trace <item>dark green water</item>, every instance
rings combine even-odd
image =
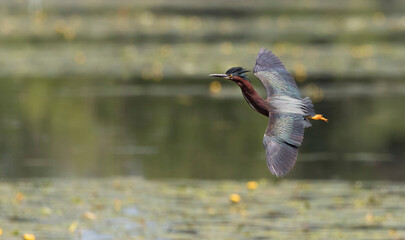
[[[268,120],[250,109],[241,96],[238,88],[229,83],[223,83],[223,90],[217,95],[210,94],[208,85],[211,79],[206,78],[193,85],[135,85],[127,82],[99,81],[97,85],[90,81],[67,80],[53,81],[38,80],[32,81],[4,81],[1,90],[0,121],[0,176],[5,178],[22,177],[115,176],[134,175],[155,178],[239,179],[256,178],[271,178],[265,162],[262,138]],[[405,97],[399,92],[394,90],[400,87],[383,88],[376,96],[370,97],[370,86],[360,85],[360,91],[354,91],[356,84],[346,87],[326,86],[320,87],[327,97],[315,104],[316,110],[329,118],[329,123],[313,122],[313,127],[306,130],[304,143],[301,148],[296,166],[287,178],[312,179],[367,179],[400,180],[405,179],[400,169],[404,167],[405,126],[403,122],[405,111],[402,107]],[[308,85],[301,85],[305,93]]]

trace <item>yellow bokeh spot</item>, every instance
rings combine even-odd
[[[367,213],[365,217],[366,222],[369,224],[374,224],[375,222],[375,218],[373,214],[371,213]]]
[[[254,190],[258,188],[258,183],[255,181],[250,181],[246,183],[246,187],[250,190]]]
[[[16,194],[16,200],[19,204],[20,203],[24,200],[25,197],[24,194],[23,194],[20,192]]]
[[[399,236],[398,232],[394,229],[390,229],[388,235],[389,233],[390,238],[391,237],[395,239],[400,237]]]
[[[88,211],[84,213],[83,216],[85,219],[91,220],[95,220],[97,218],[96,214],[95,214],[91,212]]]
[[[52,213],[52,209],[48,208],[49,207],[44,207],[42,208],[41,209],[41,213],[45,215],[51,215]]]
[[[114,202],[114,210],[117,212],[121,211],[122,205],[122,201],[118,199],[115,199]]]
[[[30,234],[26,233],[23,235],[23,239],[26,240],[35,240],[36,239],[34,234]]]
[[[36,11],[34,17],[34,23],[37,24],[41,24],[46,20],[46,16],[44,12],[42,11]]]
[[[0,227],[0,236],[1,236],[3,231],[2,230]]]
[[[150,79],[157,82],[162,80],[163,78],[163,64],[160,62],[155,62],[149,67],[151,68],[145,69],[147,70],[142,72],[142,74],[147,77],[144,79]]]
[[[239,203],[241,199],[240,195],[236,194],[231,194],[229,198],[229,200],[233,203]]]
[[[78,222],[74,221],[76,222],[72,222],[69,227],[69,229],[68,227],[69,232],[73,233],[77,230],[78,224]]]
[[[222,86],[220,82],[218,81],[212,81],[209,86],[209,89],[211,93],[216,94],[220,93],[222,89]]]
[[[62,35],[66,40],[70,41],[74,39],[76,35],[76,31],[75,31],[74,27],[69,26],[65,20],[61,19],[60,19],[56,21],[54,25],[54,30],[58,33]]]
[[[294,72],[295,76],[295,78],[298,82],[302,82],[306,80],[307,76],[307,74],[306,69],[304,64],[300,63],[295,63],[293,67]]]
[[[81,65],[85,63],[87,59],[85,54],[82,52],[80,51],[76,53],[75,58],[75,62],[80,65]]]

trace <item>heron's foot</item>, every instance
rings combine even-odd
[[[316,114],[315,116],[311,117],[309,117],[309,119],[316,120],[321,120],[325,122],[329,122],[327,121],[329,120],[322,116],[324,115],[321,114]]]

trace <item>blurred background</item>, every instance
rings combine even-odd
[[[213,239],[251,240],[329,239],[405,240],[405,188],[403,182],[405,176],[405,0],[302,0],[298,1],[256,0],[0,0],[0,238],[10,240],[60,239],[93,240],[145,239],[158,240]],[[296,165],[286,178],[277,179],[267,169],[262,141],[268,119],[253,111],[242,97],[239,87],[231,82],[207,77],[211,73],[223,73],[231,67],[240,66],[252,70],[259,48],[266,48],[275,52],[294,76],[304,96],[312,97],[317,113],[322,113],[330,120],[327,124],[317,121],[306,132]],[[264,96],[264,91],[259,81],[249,72],[255,88]]]
[[[234,65],[253,69],[257,52],[263,47],[275,52],[294,76],[304,95],[312,97],[317,112],[325,115],[330,123],[314,122],[312,128],[307,129],[295,169],[286,177],[294,179],[404,180],[405,154],[405,67],[405,1],[396,0],[346,0],[332,1],[314,0],[292,1],[263,0],[251,1],[209,0],[202,1],[166,0],[90,0],[72,1],[50,0],[1,0],[0,5],[0,178],[43,177],[104,177],[133,175],[149,178],[243,179],[256,178],[272,178],[266,166],[262,141],[267,119],[253,111],[244,100],[238,87],[230,82],[220,81],[207,77],[208,73],[222,73]],[[255,87],[265,96],[261,84],[250,74]]]

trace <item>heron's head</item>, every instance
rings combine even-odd
[[[247,77],[246,73],[249,72],[248,70],[244,69],[241,67],[233,67],[229,69],[228,69],[225,74],[211,74],[208,76],[215,77],[221,77],[225,79],[236,81],[240,79],[241,78],[246,80],[250,80]]]

